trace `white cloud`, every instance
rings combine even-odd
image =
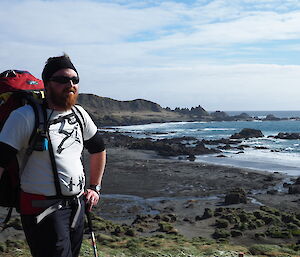
[[[262,65],[247,65],[213,66],[209,66],[166,68],[167,69],[157,68],[147,69],[139,68],[130,69],[106,70],[98,71],[99,76],[95,78],[93,84],[98,86],[101,95],[108,96],[107,93],[113,91],[113,98],[122,99],[149,98],[159,103],[163,103],[163,106],[169,106],[173,108],[177,106],[185,107],[191,107],[200,104],[207,109],[212,110],[218,109],[229,110],[239,109],[240,110],[269,110],[274,109],[288,110],[295,109],[298,104],[298,99],[300,95],[299,85],[300,77],[300,67],[296,66]]]
[[[149,0],[142,1],[126,0],[107,1],[77,0],[46,1],[38,0],[6,0],[1,3],[0,16],[0,70],[15,68],[30,70],[34,75],[39,76],[45,61],[48,57],[61,54],[65,51],[70,55],[80,71],[83,91],[124,100],[136,98],[145,98],[159,103],[165,106],[193,106],[201,104],[208,109],[279,109],[296,109],[298,105],[297,97],[299,76],[299,68],[289,64],[300,64],[293,51],[299,51],[300,27],[300,2],[293,0],[284,1],[278,0],[223,0],[184,2]],[[282,86],[286,89],[283,93]]]

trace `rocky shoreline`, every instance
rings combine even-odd
[[[216,216],[206,219],[202,218],[208,208],[214,213],[219,208],[226,209],[240,209],[248,213],[257,211],[264,205],[286,212],[293,213],[298,212],[299,204],[299,194],[289,194],[287,189],[286,180],[297,184],[296,179],[283,174],[266,172],[230,167],[183,161],[177,161],[163,158],[152,151],[143,151],[131,150],[121,147],[108,148],[108,163],[103,185],[103,196],[101,204],[97,209],[97,214],[107,219],[111,219],[118,223],[132,225],[136,222],[137,215],[155,221],[149,222],[154,226],[158,226],[160,218],[156,215],[174,215],[176,219],[171,226],[188,238],[197,237],[213,238],[216,228],[215,224]],[[254,232],[261,231],[263,227],[255,227],[249,235],[245,232],[238,236],[230,237],[232,242],[239,244],[250,245],[258,241]],[[273,243],[286,242],[286,240],[277,238]],[[266,242],[272,243],[273,238],[266,237]],[[146,228],[140,234],[151,233]],[[269,224],[263,228],[267,231]],[[292,240],[297,242],[297,237]]]

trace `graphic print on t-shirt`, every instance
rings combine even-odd
[[[84,186],[85,182],[84,178],[82,175],[79,179],[79,183],[76,185],[79,186],[80,190],[82,190]]]
[[[63,117],[61,117],[61,124],[59,130],[58,129],[59,134],[61,134],[65,135],[65,136],[59,145],[58,144],[57,153],[60,154],[65,149],[69,147],[76,142],[79,142],[80,144],[80,138],[78,133],[79,129],[79,125],[74,115],[68,116],[70,115]]]

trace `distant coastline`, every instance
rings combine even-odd
[[[264,111],[263,110],[259,111],[253,111],[250,110],[246,111],[225,111],[228,115],[233,116],[238,115],[241,113],[247,113],[249,116],[254,117],[259,117],[263,118],[266,117],[271,114],[279,118],[285,118],[300,117],[300,110],[288,110],[282,111],[278,110]]]
[[[250,111],[246,112],[238,111],[220,111],[208,112],[200,105],[190,108],[179,108],[171,109],[167,107],[163,108],[159,104],[143,99],[137,99],[130,101],[122,101],[90,94],[79,94],[78,103],[84,107],[89,113],[97,125],[98,127],[113,126],[137,125],[154,123],[177,122],[208,121],[244,121],[263,120],[272,121],[292,119],[295,120],[300,120],[300,111]]]

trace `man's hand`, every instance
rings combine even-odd
[[[92,207],[98,204],[100,198],[98,194],[98,193],[93,190],[89,189],[87,189],[86,197],[88,209],[88,211],[91,211]]]

